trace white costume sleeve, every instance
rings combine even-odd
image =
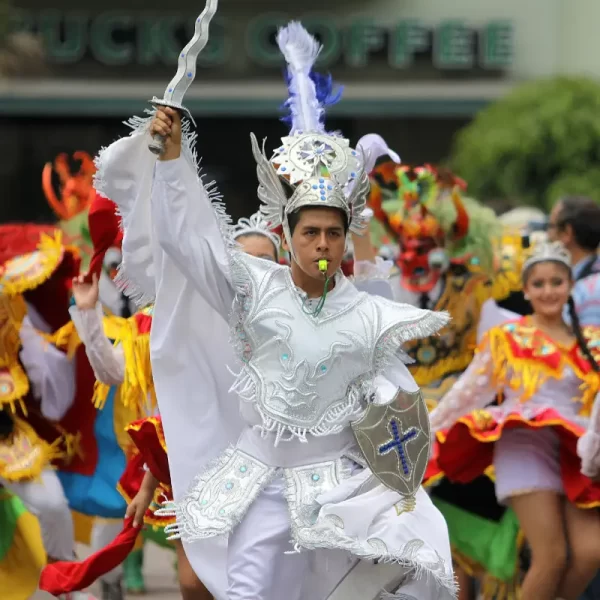
[[[148,135],[145,130],[145,126],[134,119],[135,124],[141,125],[131,136],[122,138],[105,148],[96,159],[98,170],[94,184],[98,192],[115,202],[121,215],[124,232],[122,247],[123,259],[120,268],[121,280],[126,286],[125,293],[143,305],[151,302],[155,296],[155,259],[153,243],[153,231],[150,207],[150,197],[147,182],[151,181],[156,157],[149,152],[147,145]]]
[[[600,393],[596,396],[587,432],[578,440],[577,447],[577,453],[582,462],[581,469],[582,474],[589,477],[593,477],[597,476],[600,469]]]
[[[228,368],[237,368],[236,358],[230,345],[228,323],[221,311],[215,310],[173,259],[164,250],[158,241],[156,208],[160,209],[159,203],[151,201],[156,158],[147,148],[152,139],[148,132],[149,122],[136,119],[131,120],[136,130],[133,135],[119,140],[102,152],[97,160],[96,189],[117,203],[124,218],[123,261],[120,272],[128,295],[142,302],[155,302],[150,341],[150,348],[154,383],[168,449],[174,499],[179,500],[184,497],[197,474],[207,467],[211,461],[237,440],[242,430],[238,399],[227,392],[235,380]],[[227,580],[224,565],[226,561],[226,540],[219,538],[185,548],[193,567],[216,598],[226,598]],[[189,175],[185,179],[190,197],[200,202],[207,193],[197,176],[191,134],[184,134],[182,153]],[[128,197],[133,197],[133,209],[127,203]]]
[[[169,161],[160,161],[156,163],[152,195],[152,208],[158,240],[162,248],[197,291],[218,312],[227,318],[231,308],[234,295],[230,280],[228,251],[215,212],[208,195],[203,187],[198,186],[197,174],[189,169],[184,157]]]
[[[376,377],[374,382],[377,392],[376,402],[384,404],[390,401],[395,395],[399,388],[408,392],[416,392],[419,388],[405,364],[399,358],[394,357],[383,374]]]
[[[450,427],[461,417],[470,412],[484,407],[493,402],[497,394],[497,390],[492,380],[492,356],[489,347],[484,346],[476,355],[467,369],[456,382],[451,389],[442,399],[436,408],[431,412],[430,417],[432,431],[436,432]]]
[[[96,377],[101,382],[108,385],[120,385],[124,380],[125,361],[121,346],[113,346],[105,335],[102,322],[103,316],[99,302],[94,309],[80,310],[76,307],[71,307],[69,310],[74,324],[86,350],[86,354]]]
[[[20,330],[22,348],[20,352],[20,359],[24,366],[31,384],[33,395],[40,400],[41,413],[47,418],[54,421],[60,420],[66,413],[73,403],[75,392],[75,374],[73,362],[68,358],[66,354],[47,342],[33,327],[28,317],[25,317]]]
[[[380,257],[376,257],[375,262],[366,260],[354,262],[354,284],[356,288],[367,293],[383,297],[393,301],[393,291],[389,279],[391,271],[393,267],[393,262],[384,260]]]

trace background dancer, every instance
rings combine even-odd
[[[597,363],[600,331],[594,327],[580,328],[570,294],[572,280],[569,255],[561,244],[536,245],[523,270],[523,287],[533,308],[533,315],[492,329],[488,332],[473,363],[432,414],[432,425],[438,433],[438,464],[447,477],[454,481],[468,482],[494,463],[497,500],[510,504],[515,512],[532,551],[532,561],[522,586],[523,599],[552,600],[557,596],[569,600],[575,600],[583,591],[600,564],[600,518],[594,509],[600,500],[600,487],[580,472],[580,459],[576,452],[577,441],[585,432],[600,380]],[[500,405],[482,410],[495,396],[499,388],[505,398]],[[563,321],[563,306],[570,306],[572,329]]]
[[[52,235],[41,233],[37,251],[15,256],[4,263],[0,277],[0,308],[3,323],[1,345],[2,375],[1,406],[2,440],[0,444],[0,484],[18,496],[30,512],[39,519],[47,561],[72,560],[75,556],[74,526],[67,499],[52,463],[68,464],[74,453],[73,439],[57,425],[72,406],[75,398],[75,369],[69,357],[49,344],[43,336],[64,321],[72,275],[79,267],[77,252],[63,247],[61,233],[56,229]],[[29,228],[18,237],[22,243],[30,239]],[[73,598],[92,598],[86,593],[77,593]]]

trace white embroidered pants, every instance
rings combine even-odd
[[[265,488],[251,506],[239,525],[234,530],[229,538],[227,558],[227,573],[228,579],[227,600],[304,600],[302,593],[304,582],[309,570],[309,552],[285,554],[293,549],[291,543],[290,520],[287,503],[284,496],[284,484],[282,479],[276,479]]]
[[[7,488],[20,498],[30,512],[37,517],[40,524],[44,546],[48,555],[54,559],[63,560],[74,560],[74,530],[71,513],[59,479],[54,471],[49,469],[42,472],[39,480],[24,482],[9,482],[0,478],[0,484]]]
[[[266,487],[251,506],[239,525],[235,528],[229,538],[227,557],[227,600],[311,600],[307,580],[315,575],[310,569],[312,551],[285,554],[292,550],[289,511],[284,494],[284,481],[278,477]],[[372,562],[359,563],[357,571],[358,579],[350,579],[333,594],[336,600],[368,600],[381,598],[385,584],[393,578],[390,574],[401,577],[403,569],[397,565],[385,565],[386,572],[380,579]],[[412,578],[387,597],[397,600],[438,600],[438,590],[426,577],[416,580]],[[320,555],[322,561],[326,555]]]

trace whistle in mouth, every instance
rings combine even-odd
[[[322,259],[318,261],[318,267],[320,272],[326,273],[328,268],[328,261],[324,259]]]

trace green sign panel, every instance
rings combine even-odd
[[[341,27],[334,18],[326,16],[312,16],[301,21],[323,42],[324,50],[320,58],[320,66],[327,68],[339,63],[354,69],[367,69],[375,63],[397,70],[417,68],[425,62],[441,70],[502,70],[511,66],[513,59],[513,25],[506,20],[491,21],[479,28],[472,28],[466,21],[458,20],[445,21],[432,28],[416,20],[403,20],[386,27],[363,18]],[[149,14],[113,11],[91,16],[85,12],[66,12],[48,10],[30,14],[20,13],[14,23],[14,28],[37,32],[43,36],[50,61],[59,64],[75,64],[91,58],[105,67],[174,65],[180,50],[192,33],[194,24],[193,14]],[[240,28],[239,23],[216,17],[211,26],[211,39],[199,62],[204,68],[223,68],[244,62],[265,68],[280,68],[282,60],[275,43],[275,34],[278,27],[288,22],[287,15],[267,14],[253,19]]]

